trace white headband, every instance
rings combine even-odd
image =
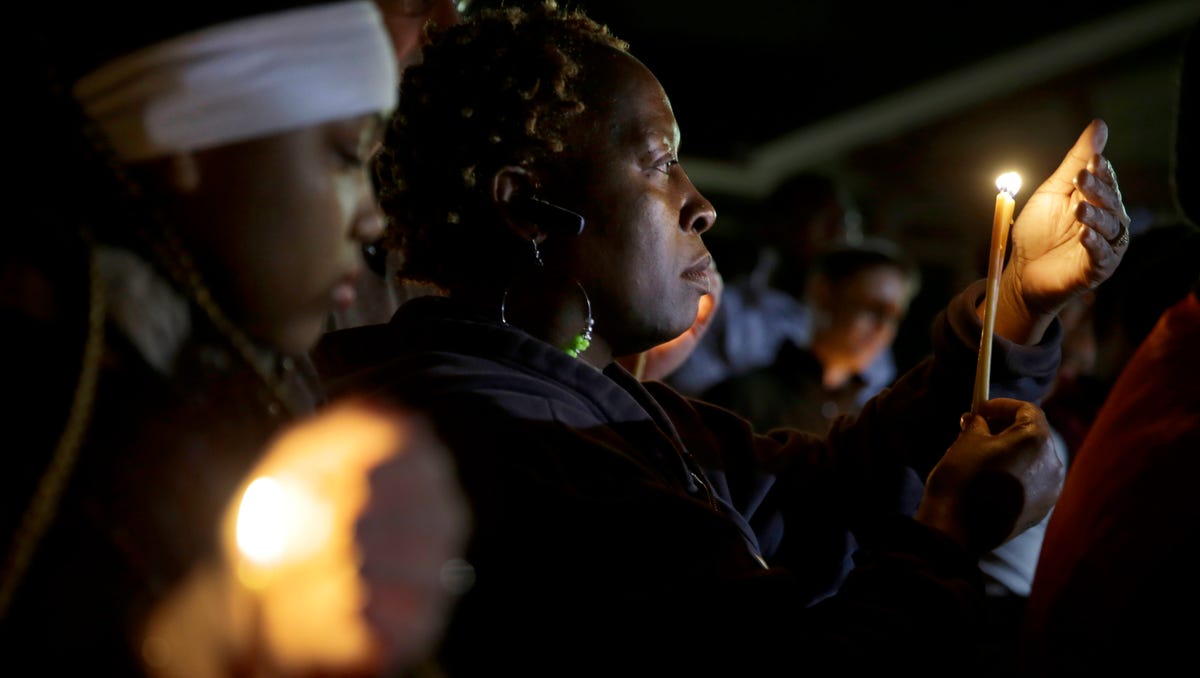
[[[235,21],[176,37],[111,61],[78,81],[72,92],[86,114],[100,125],[123,160],[138,161],[183,151],[204,149],[372,112],[389,113],[396,103],[398,77],[394,52],[374,1],[356,0],[278,12]]]

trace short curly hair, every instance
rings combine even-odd
[[[398,109],[391,119],[381,149],[374,161],[376,186],[387,223],[385,246],[402,251],[403,259],[399,272],[401,278],[432,284],[450,292],[478,282],[494,280],[512,265],[496,255],[515,244],[512,235],[493,226],[496,218],[487,178],[506,165],[529,167],[564,153],[564,129],[585,110],[582,93],[584,54],[598,46],[627,51],[628,44],[578,10],[560,10],[554,1],[536,7],[481,10],[456,26],[432,28],[421,60],[403,74]]]

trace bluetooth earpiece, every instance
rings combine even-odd
[[[583,232],[586,222],[582,215],[563,207],[536,197],[529,197],[517,200],[514,206],[526,217],[548,232],[569,235],[578,235]]]

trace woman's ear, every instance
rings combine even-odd
[[[549,235],[577,236],[583,232],[586,222],[581,214],[546,200],[537,194],[539,183],[534,175],[525,168],[517,166],[505,166],[495,173],[492,183],[492,200],[502,218],[510,228],[523,240],[536,240],[539,244]]]
[[[507,226],[522,240],[543,240],[545,235],[539,225],[529,217],[528,211],[522,208],[535,194],[537,183],[536,177],[526,168],[514,165],[507,165],[497,170],[492,178],[491,191],[492,201]]]

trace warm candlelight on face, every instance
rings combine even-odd
[[[1009,229],[1012,222],[1015,204],[1014,197],[1020,186],[1021,180],[1016,172],[1008,172],[997,178],[996,185],[999,190],[996,200],[989,253],[983,324],[980,342],[975,383],[971,411],[977,412],[981,404],[989,398],[990,367],[997,301],[1001,271],[1003,267]]]

